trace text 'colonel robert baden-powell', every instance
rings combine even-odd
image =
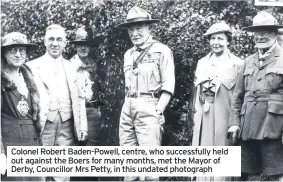
[[[26,149],[20,148],[21,149],[16,148],[12,148],[11,153],[13,155],[97,155],[95,154],[103,155],[120,155],[119,149],[118,148],[110,149],[103,149],[95,148],[91,149],[77,148],[79,149],[73,148],[64,148],[60,149],[46,148]],[[219,150],[213,149],[214,150],[204,149],[206,148],[201,149],[195,148],[196,149],[180,150],[164,150],[162,154],[171,155],[195,155],[210,156],[210,154],[215,155],[228,155],[228,149],[223,149]],[[125,149],[121,150],[122,155],[147,155],[147,151],[142,149]],[[149,150],[149,154],[152,155],[156,155],[160,152],[155,153],[155,150]]]

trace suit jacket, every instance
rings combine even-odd
[[[46,54],[40,57],[25,64],[31,68],[33,73],[35,81],[39,90],[40,98],[40,110],[39,114],[40,120],[42,127],[41,134],[43,130],[47,119],[47,115],[49,110],[49,105],[51,100],[51,96],[49,88],[52,81],[49,77],[51,70],[53,69],[50,63],[50,57]],[[74,121],[75,133],[76,137],[78,136],[79,130],[87,131],[87,124],[85,104],[85,100],[83,96],[83,91],[78,80],[78,79],[75,67],[71,63],[71,62],[63,58],[62,59],[63,65],[65,72],[69,88],[71,98],[72,102],[72,109]]]
[[[283,49],[277,44],[268,57],[266,57],[263,61],[261,66],[260,64],[258,52],[246,58],[245,64],[237,81],[232,100],[231,111],[229,121],[229,125],[238,125],[241,129],[241,140],[249,140],[256,139],[254,140],[273,139],[280,139],[282,135],[283,125]]]

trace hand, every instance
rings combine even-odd
[[[240,128],[239,126],[235,125],[231,126],[230,126],[228,130],[228,136],[230,137],[227,137],[231,139],[231,134],[232,136],[233,145],[234,144],[236,144],[239,136]]]
[[[79,133],[78,140],[81,141],[85,141],[86,140],[88,135],[87,131],[80,130]]]
[[[6,155],[3,153],[0,154],[1,165],[0,166],[1,170],[1,174],[4,175],[5,175],[7,166],[6,161]]]

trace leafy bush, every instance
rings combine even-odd
[[[74,33],[80,26],[85,25],[87,29],[95,38],[95,44],[91,53],[94,60],[98,63],[99,74],[102,79],[103,91],[99,94],[103,95],[104,103],[102,110],[103,123],[102,128],[102,136],[101,145],[118,145],[118,126],[120,113],[124,98],[123,54],[132,46],[126,31],[117,29],[114,27],[124,21],[128,10],[135,4],[147,10],[153,17],[162,20],[159,24],[153,25],[152,30],[154,37],[170,47],[174,54],[176,70],[176,83],[175,94],[165,113],[167,119],[163,144],[166,145],[189,145],[191,140],[193,121],[192,123],[191,114],[192,106],[190,106],[191,94],[191,87],[193,83],[194,71],[198,60],[210,51],[208,41],[202,34],[214,23],[223,20],[230,24],[234,32],[234,37],[230,47],[231,51],[241,58],[243,58],[253,53],[254,49],[252,35],[245,32],[241,32],[241,27],[252,25],[252,19],[258,11],[265,9],[274,14],[281,24],[283,19],[279,12],[282,12],[282,8],[276,7],[272,8],[262,7],[253,7],[252,0],[244,1],[162,1],[158,0],[152,1],[108,1],[98,0],[86,1],[82,0],[62,1],[39,1],[27,0],[23,1],[2,1],[1,24],[1,36],[13,31],[18,31],[26,34],[31,41],[40,46],[30,54],[30,59],[36,58],[44,54],[45,50],[43,42],[46,27],[53,23],[61,24],[66,29],[68,40],[74,39]],[[64,58],[71,58],[75,53],[73,47],[68,44],[64,53]]]

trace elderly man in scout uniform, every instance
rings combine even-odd
[[[120,146],[160,146],[162,138],[164,119],[163,113],[173,94],[175,85],[174,64],[173,55],[170,49],[165,45],[153,39],[150,33],[150,24],[153,23],[159,22],[159,20],[151,19],[151,16],[144,10],[135,6],[129,10],[127,17],[126,22],[117,26],[118,28],[127,29],[131,40],[134,45],[135,46],[127,51],[124,56],[124,65],[125,83],[126,95],[120,118],[119,132]],[[145,180],[158,180],[158,177],[145,177]],[[137,180],[139,177],[126,177],[125,180]]]
[[[283,139],[282,135],[283,127],[283,50],[278,44],[276,39],[278,28],[283,27],[278,25],[276,19],[268,13],[263,11],[258,13],[253,20],[253,26],[243,28],[248,31],[254,32],[254,39],[257,52],[247,58],[243,67],[242,72],[237,81],[232,100],[231,113],[229,120],[229,127],[228,131],[232,136],[235,143],[238,135],[240,139],[239,142],[242,150],[241,159],[243,178],[244,181],[248,176],[262,172],[267,175],[273,180],[278,180],[283,173]]]
[[[47,27],[45,37],[46,54],[26,64],[31,68],[34,75],[35,81],[38,87],[40,96],[40,120],[42,127],[42,141],[44,146],[69,146],[76,145],[77,140],[84,141],[87,136],[87,126],[85,106],[85,101],[82,94],[82,91],[77,83],[76,70],[72,63],[61,56],[66,44],[66,34],[64,28],[56,24],[54,24]],[[68,181],[70,177],[48,177],[47,180],[62,181]]]

